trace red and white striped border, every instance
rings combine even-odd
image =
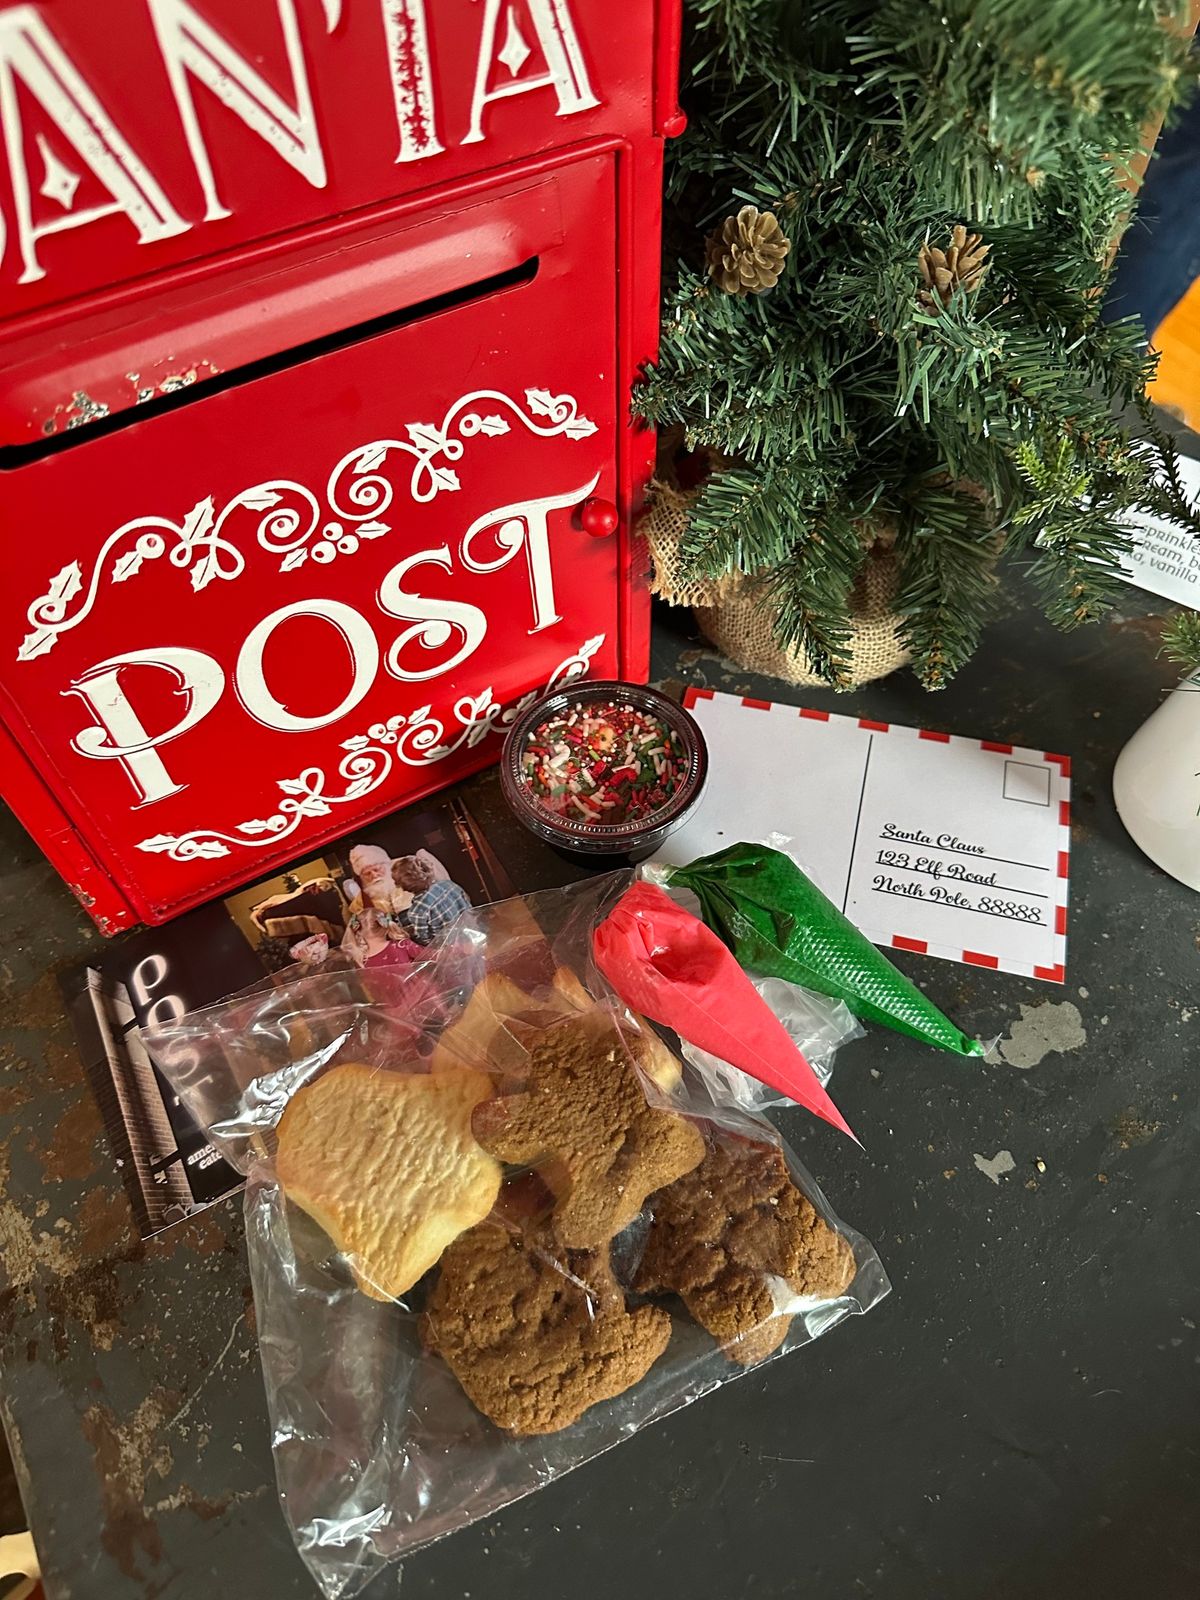
[[[937,743],[962,745],[1012,757],[1033,764],[1043,762],[1059,767],[1062,796],[1059,803],[1057,864],[1053,938],[1055,963],[1021,970],[1019,974],[1059,984],[1065,983],[1067,918],[1070,854],[1070,797],[1071,757],[1059,753],[1034,750],[999,741],[970,739],[960,735],[863,718],[854,718],[809,707],[791,707],[752,697],[740,697],[743,708],[795,713],[802,718],[822,722],[839,721],[853,723],[864,731],[908,737]],[[894,934],[889,937],[892,948],[922,954],[930,954],[987,969],[1000,970],[1000,958],[985,951],[960,949]],[[708,688],[688,687],[682,705],[691,710],[699,700],[712,700],[718,691]]]

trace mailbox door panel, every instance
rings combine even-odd
[[[579,528],[575,509],[590,495],[616,501],[623,409],[617,393],[616,156],[583,159],[540,181],[532,213],[528,185],[497,190],[498,215],[511,206],[516,264],[448,302],[406,306],[404,234],[396,239],[397,314],[347,342],[281,353],[274,370],[247,369],[226,389],[0,472],[3,523],[8,533],[0,686],[7,720],[84,843],[144,919],[159,920],[493,759],[505,712],[531,691],[579,670],[605,676],[623,670],[618,597],[626,537],[592,538]],[[530,227],[541,225],[544,245],[529,257]],[[580,280],[588,282],[587,315],[577,314]]]

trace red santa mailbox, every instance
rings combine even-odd
[[[4,794],[104,932],[167,917],[486,763],[521,697],[573,674],[644,676],[648,610],[631,522],[651,466],[651,435],[630,418],[630,385],[656,345],[661,141],[682,126],[674,98],[678,0],[419,0],[33,0],[0,6],[0,314],[4,319],[0,412],[0,738]]]

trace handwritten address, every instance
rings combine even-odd
[[[1039,865],[989,856],[985,845],[966,841],[951,833],[932,835],[918,829],[906,829],[888,821],[882,826],[874,863],[880,869],[871,878],[871,888],[876,892],[1036,926],[1046,926],[1041,904],[1049,897],[1043,893],[1001,881],[1003,876],[1013,877],[1020,870],[1044,871]],[[977,858],[969,861],[952,859],[956,853]],[[999,861],[990,871],[984,862]],[[938,851],[943,854],[924,854],[923,850]]]

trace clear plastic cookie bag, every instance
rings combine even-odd
[[[789,1352],[879,1302],[889,1286],[873,1247],[837,1217],[790,1147],[721,1074],[686,1061],[677,1041],[630,1011],[598,970],[594,934],[633,884],[632,873],[619,873],[469,912],[419,964],[389,973],[333,962],[286,972],[253,990],[153,1031],[147,1047],[221,1150],[246,1173],[246,1236],[281,1506],[302,1556],[325,1596],[350,1597],[390,1562],[518,1499],[764,1361]]]

